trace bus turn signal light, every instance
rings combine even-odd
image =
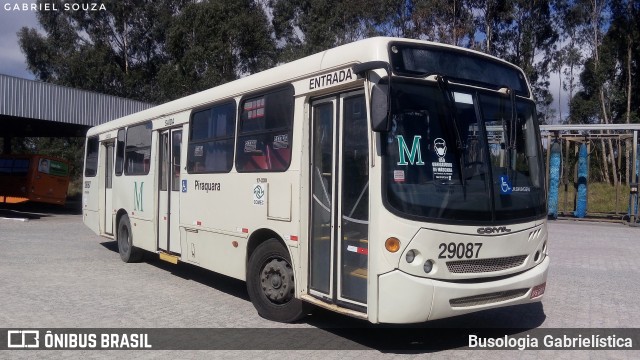
[[[393,253],[397,252],[400,248],[400,242],[397,238],[393,237],[389,237],[385,242],[385,246],[386,250],[392,253]]]

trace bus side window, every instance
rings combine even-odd
[[[150,121],[127,128],[125,146],[125,160],[126,166],[125,171],[125,175],[148,175],[150,168],[151,144],[151,131],[152,127]]]
[[[97,175],[98,161],[98,155],[99,145],[97,136],[87,138],[86,148],[85,169],[85,177],[94,177]]]
[[[116,150],[115,173],[116,176],[122,176],[124,169],[124,161],[125,139],[125,129],[119,129],[117,135]]]
[[[236,167],[239,172],[284,171],[288,168],[291,160],[291,143],[293,115],[293,87],[289,87],[273,91],[257,97],[248,98],[242,102],[237,146]]]
[[[202,110],[193,113],[191,119],[190,124],[189,141],[187,153],[187,171],[190,173],[225,173],[230,171],[232,167],[234,147],[233,144],[235,132],[235,117],[236,105],[234,101],[224,103]]]

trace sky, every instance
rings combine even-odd
[[[31,10],[21,11],[12,10],[8,11],[5,8],[6,4],[10,5],[35,3],[35,0],[30,1],[12,2],[4,1],[0,2],[1,6],[0,11],[0,74],[2,74],[29,79],[34,79],[34,75],[27,70],[26,62],[18,44],[17,33],[23,26],[34,28],[41,30],[36,17],[36,12]],[[558,112],[558,107],[561,106],[564,118],[568,113],[568,93],[563,91],[561,101],[558,101],[558,92],[560,85],[557,74],[551,74],[550,79],[550,90],[554,98],[553,108]]]
[[[36,28],[40,29],[36,16],[36,12],[30,10],[24,11],[8,11],[4,8],[5,4],[16,4],[2,1],[0,11],[0,73],[17,77],[32,79],[35,77],[26,68],[26,62],[18,43],[17,32],[24,26]],[[28,3],[35,3],[35,1],[24,1],[17,4]]]

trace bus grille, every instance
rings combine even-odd
[[[528,255],[521,255],[517,256],[498,258],[484,259],[472,260],[452,261],[446,263],[448,270],[452,273],[483,273],[500,271],[516,267],[522,265]]]
[[[452,299],[449,301],[452,308],[466,307],[490,304],[509,300],[514,299],[520,297],[524,295],[529,291],[528,287],[523,289],[518,289],[486,294],[467,297],[462,298]]]

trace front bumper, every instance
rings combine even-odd
[[[542,296],[531,299],[531,289],[546,282],[549,265],[549,257],[547,256],[540,264],[524,272],[514,276],[493,281],[474,283],[461,283],[440,281],[413,276],[399,270],[395,270],[379,276],[378,281],[378,322],[385,323],[414,323],[459,315],[485,309],[536,302],[541,300]],[[453,306],[450,301],[456,299]],[[483,297],[477,295],[488,295]]]

